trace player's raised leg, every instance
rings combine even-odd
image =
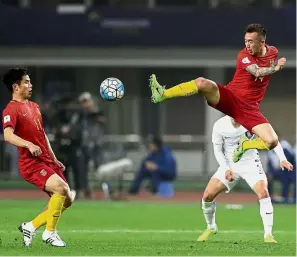
[[[218,195],[225,190],[226,190],[226,186],[217,178],[211,178],[203,194],[202,201],[202,208],[206,223],[207,223],[207,229],[201,234],[197,240],[198,241],[205,241],[209,239],[212,235],[216,234],[218,230],[215,219],[216,207],[215,201],[214,201],[217,196]]]
[[[182,83],[168,89],[166,89],[158,83],[156,76],[153,73],[150,77],[150,86],[152,93],[152,100],[154,103],[158,103],[170,98],[182,97],[189,96],[199,93],[205,97],[210,104],[215,105],[219,102],[220,94],[216,83],[210,80],[200,77],[194,80]]]
[[[238,162],[242,156],[247,150],[252,149],[265,150],[269,150],[267,151],[274,149],[278,144],[278,137],[271,124],[267,123],[263,123],[253,127],[252,130],[253,133],[259,137],[250,140],[245,136],[241,136],[239,144],[233,155],[233,160],[234,162]]]

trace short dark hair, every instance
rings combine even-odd
[[[148,140],[148,142],[154,144],[159,150],[163,145],[163,141],[161,137],[156,135],[152,136],[150,136]]]
[[[250,24],[246,27],[245,32],[246,33],[251,33],[255,32],[258,33],[259,36],[264,40],[266,40],[266,31],[263,25],[259,24]]]
[[[18,83],[22,80],[23,76],[29,75],[29,74],[26,69],[22,68],[10,68],[3,76],[3,82],[6,86],[10,92],[13,92],[13,84]]]

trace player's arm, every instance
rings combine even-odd
[[[8,127],[4,129],[4,137],[5,141],[18,147],[21,147],[28,148],[31,143],[32,145],[32,143],[26,140],[25,140],[14,134],[14,129],[12,127]]]
[[[256,77],[256,78],[261,77],[267,76],[279,71],[284,67],[286,60],[285,58],[281,58],[280,60],[279,58],[277,65],[273,65],[269,67],[260,67],[256,64],[254,63],[246,67],[245,70],[247,71]]]
[[[223,151],[223,146],[221,144],[217,144],[213,143],[214,154],[217,161],[220,167],[224,168],[226,171],[230,169],[229,164],[228,166],[227,161]]]
[[[63,171],[65,171],[66,168],[63,163],[58,160],[55,155],[53,150],[52,149],[50,142],[45,132],[44,133],[45,137],[47,146],[47,148],[52,159],[62,170]]]
[[[293,165],[289,162],[288,162],[283,148],[281,144],[280,143],[279,141],[278,144],[274,149],[273,149],[280,161],[280,165],[283,171],[284,167],[285,168],[289,170],[290,171],[294,170],[293,169]]]
[[[53,160],[57,160],[57,159],[53,151],[49,140],[45,132],[44,133],[46,141],[47,148],[51,157]]]
[[[227,163],[227,160],[223,151],[223,137],[221,133],[219,132],[217,124],[215,124],[213,128],[212,137],[213,146],[214,152],[215,157],[220,167],[224,168],[226,171],[231,169]]]
[[[29,151],[33,154],[31,155],[37,156],[41,154],[42,152],[39,146],[34,145],[33,143],[23,139],[20,137],[14,134],[14,129],[11,127],[6,127],[4,130],[4,139],[5,141],[18,147],[21,147],[29,149]]]

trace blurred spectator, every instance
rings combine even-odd
[[[13,145],[6,143],[5,144],[5,154],[8,156],[9,160],[9,177],[12,179],[16,179],[20,178],[19,170],[18,165],[18,157],[19,155],[17,147]]]
[[[293,200],[294,198],[296,202],[296,164],[294,155],[294,151],[292,147],[289,142],[283,139],[280,139],[280,142],[284,150],[285,155],[288,161],[294,165],[294,171],[290,172],[286,170],[281,170],[279,163],[279,160],[274,152],[275,151],[268,151],[268,172],[267,176],[269,181],[268,188],[270,194],[274,202],[277,202],[274,198],[274,182],[277,181],[281,182],[281,192],[282,202],[287,203],[289,202],[289,193],[291,184],[293,184],[294,191],[293,196]]]
[[[7,157],[8,155],[9,163],[9,175],[11,179],[15,179],[20,177],[19,173],[18,164],[18,152],[17,147],[14,146],[10,144],[4,143],[4,152]],[[0,128],[0,135],[4,134],[3,133],[3,130],[2,123],[1,121]],[[0,109],[1,117],[2,119],[2,112],[4,108],[0,105]]]
[[[176,163],[175,159],[171,150],[168,146],[163,145],[163,143],[161,139],[157,137],[153,137],[149,143],[148,146],[149,153],[144,159],[134,181],[133,181],[130,189],[129,190],[129,194],[138,194],[141,184],[145,178],[151,179],[152,185],[152,193],[157,193],[158,186],[161,181],[175,181],[177,173],[176,168]]]
[[[3,126],[1,121],[0,128],[0,135],[3,134]],[[4,109],[0,103],[0,108],[1,118],[2,120],[2,113]]]
[[[83,158],[80,164],[80,171],[82,180],[84,185],[85,191],[81,193],[83,198],[83,195],[88,198],[91,194],[88,181],[88,175],[89,167],[95,170],[102,164],[103,160],[103,148],[105,125],[105,116],[103,112],[100,108],[98,104],[97,105],[89,92],[85,92],[80,95],[78,100],[82,108],[82,112],[76,118],[80,128],[81,128],[82,132],[81,146]]]
[[[7,157],[8,157],[9,163],[9,175],[11,179],[15,179],[20,177],[19,173],[18,164],[18,152],[17,147],[14,146],[10,144],[4,143],[4,152]],[[1,121],[0,128],[0,135],[4,134],[3,133],[3,130],[2,123]],[[2,119],[2,112],[4,108],[0,105],[0,109],[1,117]],[[1,166],[0,166],[1,168],[3,167]]]
[[[72,170],[74,185],[70,186],[79,192],[83,187],[83,182],[80,176],[79,164],[82,156],[80,147],[81,137],[81,128],[75,124],[75,121],[73,120],[73,116],[78,113],[78,110],[74,109],[72,103],[74,99],[68,95],[64,94],[57,99],[53,99],[51,103],[46,104],[44,110],[44,117],[46,117],[47,133],[51,133],[54,135],[55,139],[54,147],[56,151],[57,155],[66,168],[64,174],[67,180],[70,181],[70,170]]]

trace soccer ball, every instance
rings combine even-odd
[[[124,86],[122,82],[119,79],[111,77],[112,78],[108,78],[103,81],[100,86],[100,94],[103,99],[109,101],[114,101],[118,100],[122,98],[124,94]]]

